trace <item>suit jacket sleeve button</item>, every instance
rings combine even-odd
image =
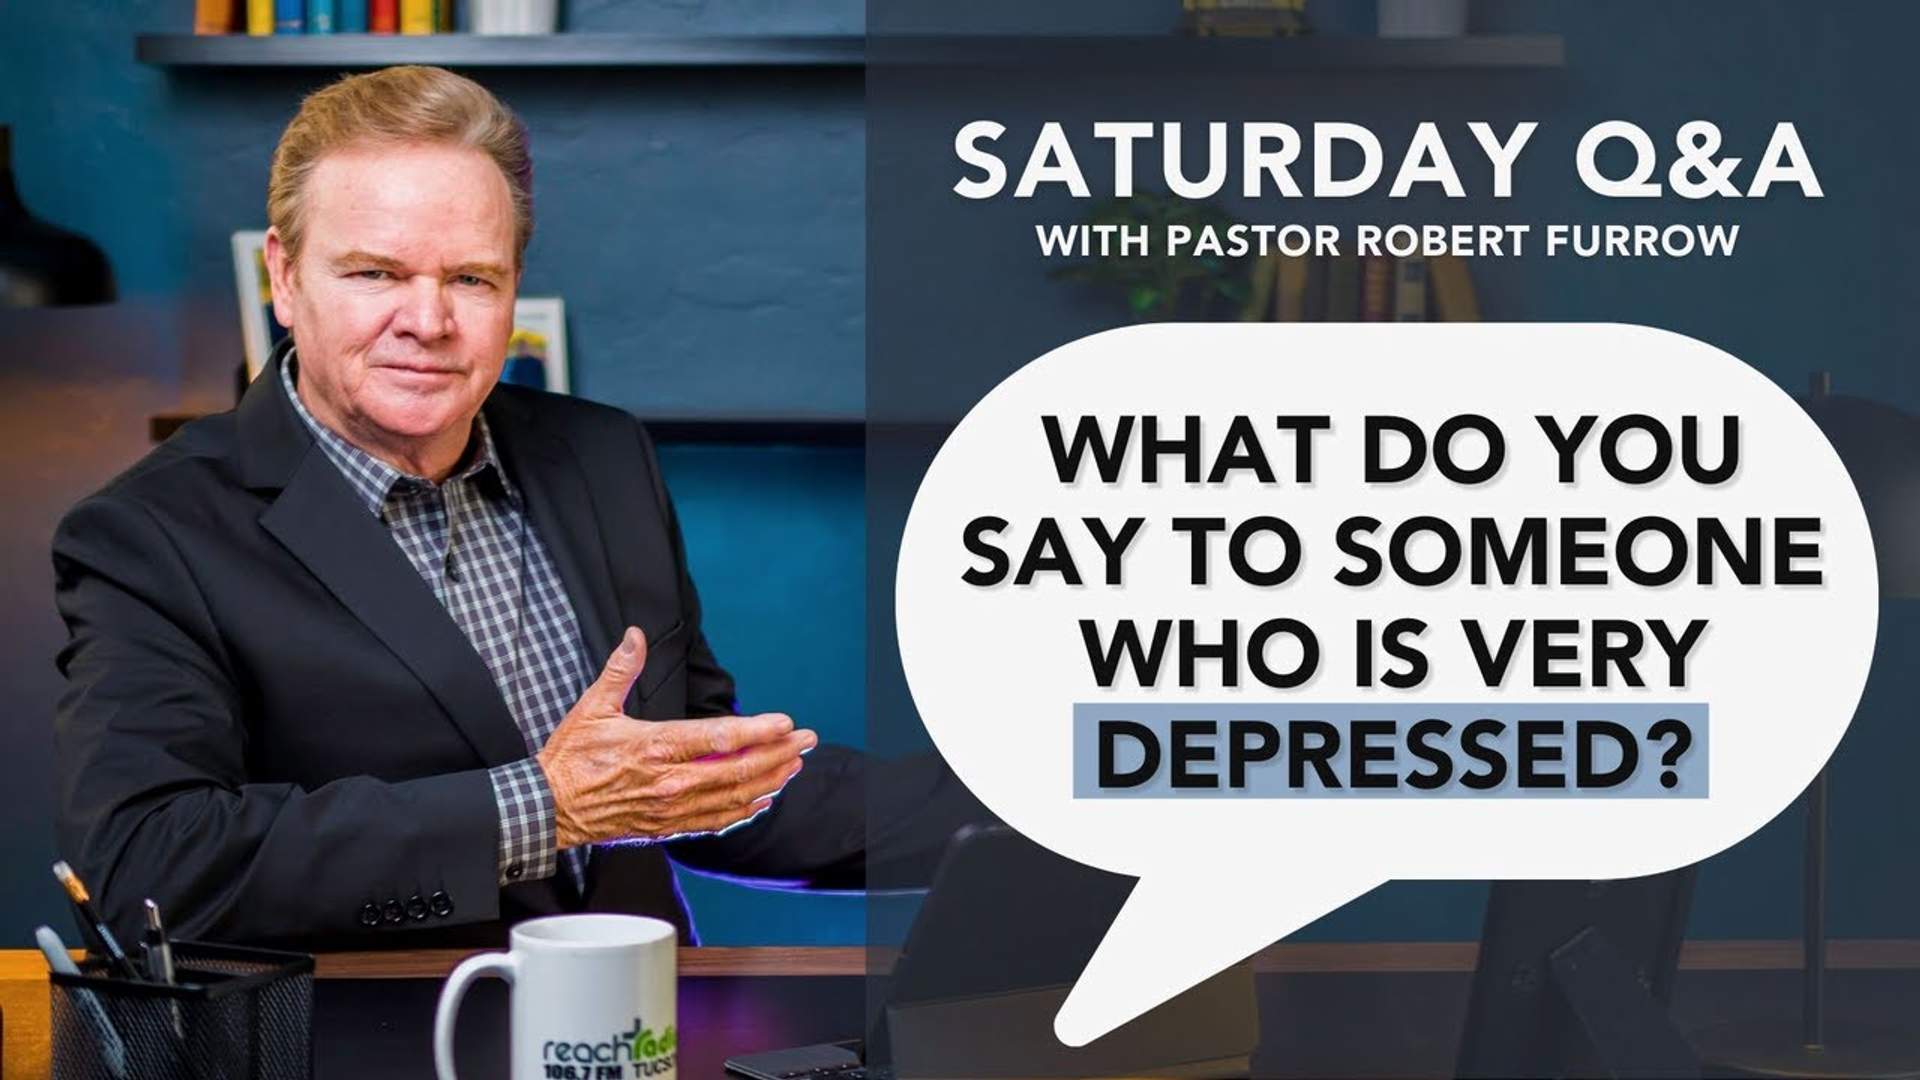
[[[427,918],[429,910],[427,901],[416,893],[409,897],[405,905],[406,916],[412,921],[421,921]]]
[[[382,914],[386,923],[397,924],[403,920],[405,915],[403,906],[398,899],[390,899],[382,906]]]
[[[455,909],[449,894],[442,890],[434,892],[430,899],[430,909],[433,915],[444,918],[451,915]]]
[[[381,920],[381,910],[373,903],[369,902],[359,910],[358,919],[361,926],[370,928],[378,925]]]

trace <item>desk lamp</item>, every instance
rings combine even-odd
[[[1824,767],[1804,794],[1807,816],[1803,881],[1803,963],[1801,1027],[1796,1041],[1779,1024],[1731,1025],[1703,1037],[1702,1056],[1737,1075],[1764,1077],[1842,1078],[1920,1078],[1920,1031],[1829,1024],[1825,1009],[1826,893],[1828,870],[1828,772]],[[1882,598],[1920,599],[1920,418],[1885,404],[1831,392],[1831,375],[1822,371],[1813,377],[1809,394],[1798,401],[1826,435],[1847,468],[1860,495],[1874,541]]]
[[[30,213],[18,194],[11,166],[11,130],[0,123],[0,309],[106,303],[116,298],[111,268],[99,247],[86,237],[37,219]]]

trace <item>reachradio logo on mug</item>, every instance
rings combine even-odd
[[[674,1068],[677,1038],[674,1026],[670,1025],[657,1034],[636,1015],[631,1029],[596,1042],[547,1040],[541,1052],[548,1080],[632,1080],[665,1075]]]

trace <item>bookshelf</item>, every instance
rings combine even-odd
[[[173,68],[353,68],[417,63],[456,67],[596,68],[689,67],[738,67],[859,68],[863,64],[864,39],[856,35],[781,35],[719,36],[564,33],[532,36],[493,36],[450,34],[413,36],[354,34],[269,36],[165,34],[138,35],[135,40],[135,58],[142,63]]]
[[[1387,39],[1358,36],[1279,38],[1188,37],[1177,35],[1108,35],[1073,37],[966,36],[762,35],[738,36],[565,33],[539,36],[483,36],[464,34],[413,36],[347,34],[273,37],[236,35],[144,34],[135,38],[135,57],[142,63],[169,68],[356,68],[415,62],[466,68],[685,68],[771,67],[857,70],[873,66],[1026,67],[1067,61],[1074,66],[1146,71],[1188,68],[1256,72],[1406,70],[1539,70],[1565,66],[1564,39],[1556,34],[1475,35],[1441,39]]]

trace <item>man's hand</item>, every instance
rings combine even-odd
[[[794,729],[791,718],[782,713],[654,722],[626,717],[622,705],[645,663],[646,645],[642,631],[630,627],[598,678],[580,697],[537,756],[555,801],[558,847],[633,837],[662,839],[684,834],[715,832],[751,818],[770,806],[774,795],[801,769],[801,755],[818,743],[814,732]]]

